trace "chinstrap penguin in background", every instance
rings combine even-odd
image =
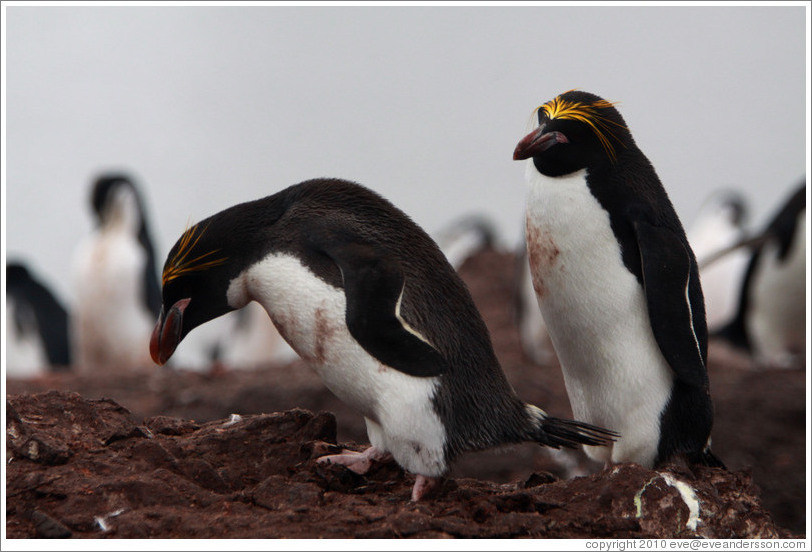
[[[553,447],[598,446],[611,442],[615,434],[587,424],[554,418],[519,399],[507,381],[493,351],[488,331],[467,289],[434,241],[403,213],[379,195],[359,185],[338,179],[317,179],[298,184],[265,198],[233,206],[190,227],[171,250],[163,268],[163,307],[149,347],[155,362],[165,363],[191,329],[255,300],[261,304],[291,347],[312,366],[330,390],[364,416],[371,445],[364,453],[348,452],[321,458],[364,474],[373,461],[393,459],[416,477],[411,499],[419,500],[445,475],[454,459],[463,452],[530,440]]]
[[[752,249],[744,248],[749,255],[743,278],[738,288],[738,300],[734,314],[727,324],[712,334],[751,354],[756,366],[770,368],[803,368],[807,335],[805,310],[807,305],[806,288],[806,184],[804,180],[792,193],[758,236],[745,240],[744,244],[755,245]],[[737,254],[740,250],[729,254]]]
[[[97,179],[92,188],[91,203],[96,225],[91,236],[79,245],[74,257],[73,282],[75,293],[75,304],[72,310],[71,329],[77,368],[81,370],[128,370],[151,365],[149,356],[146,352],[154,320],[160,309],[161,301],[154,250],[142,199],[132,180],[124,174],[106,174]]]
[[[738,301],[738,291],[745,269],[749,255],[745,248],[732,251],[713,261],[714,256],[747,237],[746,223],[748,210],[744,195],[734,190],[721,190],[710,195],[703,205],[694,221],[686,230],[687,237],[697,260],[704,298],[708,331],[712,332],[730,320],[735,312]]]
[[[612,103],[588,92],[568,91],[537,108],[535,128],[515,147],[514,160],[529,159],[526,172],[529,188],[526,217],[526,239],[533,282],[539,304],[563,372],[575,418],[616,431],[622,436],[608,448],[584,447],[591,458],[609,463],[634,462],[652,468],[674,460],[721,466],[709,447],[713,416],[706,365],[707,335],[703,299],[696,261],[676,213],[651,163],[636,145],[624,121]]]
[[[21,262],[9,262],[6,266],[6,347],[5,351],[7,374],[13,377],[31,377],[41,375],[50,371],[66,371],[70,369],[71,360],[68,330],[68,312],[62,304],[48,288]]]

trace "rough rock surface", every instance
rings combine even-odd
[[[539,538],[648,537],[770,538],[789,535],[776,527],[759,502],[749,474],[702,468],[692,472],[652,472],[632,464],[616,466],[587,477],[559,480],[549,473],[533,474],[528,480],[505,485],[470,479],[448,480],[432,499],[417,504],[408,501],[413,478],[392,464],[378,466],[368,476],[359,476],[342,467],[316,463],[317,457],[337,451],[335,416],[298,409],[278,413],[231,417],[202,424],[158,415],[140,422],[111,399],[88,400],[73,392],[53,392],[9,397],[7,427],[8,466],[7,499],[9,537],[213,538],[218,537],[308,538],[469,537],[500,538],[523,537]]]
[[[457,463],[443,492],[431,504],[408,504],[411,478],[388,466],[363,479],[341,468],[318,466],[312,460],[337,441],[360,449],[367,442],[362,418],[337,400],[302,361],[255,370],[213,370],[205,374],[154,368],[141,374],[54,374],[31,380],[8,380],[7,452],[15,458],[7,467],[8,537],[59,536],[272,536],[332,536],[611,536],[692,535],[685,525],[691,512],[663,476],[632,466],[622,466],[617,473],[603,471],[578,452],[553,452],[531,444],[463,456]],[[726,516],[718,524],[702,513],[696,531],[729,531],[717,534],[804,536],[806,520],[806,376],[801,370],[753,371],[745,361],[712,342],[709,367],[716,414],[712,447],[732,471],[700,470],[694,474],[677,471],[672,475],[694,487],[702,511]],[[489,250],[469,259],[460,271],[486,321],[503,368],[521,397],[560,417],[572,416],[558,364],[536,366],[522,355],[510,308],[513,255]],[[329,517],[311,513],[335,502],[357,517],[344,519],[345,533],[324,524]],[[284,433],[266,417],[306,419],[314,434]],[[567,525],[565,518],[581,506],[590,523]],[[664,534],[652,530],[653,519],[672,519]],[[216,445],[228,449],[221,454],[210,448],[226,432],[232,440]],[[308,515],[317,518],[310,535],[303,524]],[[336,436],[331,416],[304,412],[332,412],[339,423]],[[273,514],[289,520],[275,525],[264,516]],[[48,394],[49,390],[75,391],[80,395]],[[132,527],[123,533],[122,522],[134,516]],[[660,505],[680,519],[658,514]],[[152,494],[166,491],[169,495],[157,501]],[[228,427],[232,413],[243,417]],[[110,530],[102,532],[96,517]],[[620,478],[630,482],[615,489]]]

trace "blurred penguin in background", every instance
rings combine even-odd
[[[6,265],[6,347],[5,351],[7,375],[16,378],[31,378],[50,372],[67,371],[71,363],[68,333],[68,313],[62,304],[46,286],[21,262],[11,262]]]
[[[738,305],[738,291],[750,254],[746,249],[734,249],[712,262],[702,264],[714,255],[745,239],[747,232],[748,207],[744,195],[734,190],[721,190],[710,195],[703,204],[697,217],[687,231],[687,238],[696,256],[699,267],[699,274],[705,301],[707,325],[710,331],[717,329],[732,318]]]
[[[458,271],[467,259],[481,251],[495,247],[497,239],[496,232],[494,225],[487,217],[473,214],[459,218],[437,233],[434,237],[440,248],[453,268]]]
[[[762,368],[803,368],[807,333],[806,324],[806,187],[805,180],[794,191],[768,223],[765,229],[754,238],[745,240],[752,248],[740,288],[737,309],[731,321],[711,335],[722,339],[751,355],[756,366]]]
[[[159,314],[161,299],[153,245],[143,201],[133,180],[127,174],[102,174],[94,183],[91,195],[91,206],[95,221],[95,227],[91,235],[78,247],[74,257],[73,283],[76,301],[71,320],[71,330],[77,368],[86,371],[123,371],[151,367],[148,345],[153,325]]]

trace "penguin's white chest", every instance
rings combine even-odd
[[[528,174],[529,188],[526,223],[526,237],[530,267],[537,299],[561,364],[575,418],[617,431],[622,435],[610,453],[608,448],[589,448],[588,453],[596,459],[618,461],[632,460],[644,464],[653,462],[659,441],[660,416],[670,396],[673,375],[656,342],[651,328],[643,289],[622,262],[620,246],[611,228],[608,214],[588,189],[584,171],[562,178],[546,178],[529,166]]]
[[[369,436],[373,446],[391,452],[397,461],[410,472],[438,476],[446,470],[444,458],[445,430],[433,408],[433,400],[439,381],[436,377],[423,378],[411,376],[382,364],[363,349],[351,335],[346,324],[346,298],[343,290],[329,285],[314,274],[295,256],[288,254],[271,254],[245,271],[231,282],[228,292],[228,303],[239,308],[254,299],[263,306],[284,338],[297,353],[310,364],[332,392],[367,418]]]

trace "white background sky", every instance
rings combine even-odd
[[[306,178],[330,176],[352,179],[381,192],[432,234],[468,212],[485,214],[496,222],[506,247],[519,242],[525,192],[524,163],[512,161],[512,150],[524,133],[532,109],[562,92],[576,87],[616,101],[639,146],[653,162],[686,227],[707,195],[720,188],[739,188],[751,201],[754,223],[759,226],[807,172],[808,76],[808,4],[751,6],[566,6],[540,5],[476,7],[279,7],[38,6],[4,4],[5,140],[3,222],[7,259],[24,259],[68,304],[71,300],[70,265],[75,245],[90,232],[89,186],[95,174],[108,169],[132,171],[146,198],[160,264],[185,225],[237,203],[269,195]]]

